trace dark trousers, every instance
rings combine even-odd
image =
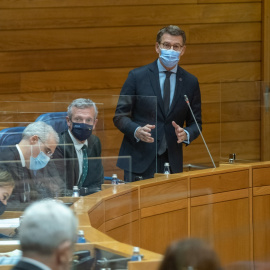
[[[168,150],[167,150],[161,155],[157,155],[157,156],[150,165],[147,169],[147,170],[141,173],[137,173],[126,171],[124,171],[124,181],[127,182],[132,182],[141,180],[146,179],[153,178],[155,173],[163,173],[164,171],[164,163],[169,162],[168,155]]]

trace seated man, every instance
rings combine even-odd
[[[13,208],[19,206],[14,204],[16,202],[28,202],[43,198],[61,196],[65,189],[65,185],[63,181],[59,176],[54,162],[50,160],[54,152],[59,140],[58,135],[51,126],[43,122],[35,122],[28,125],[23,132],[21,141],[16,146],[3,148],[0,154],[0,165],[10,172],[15,182],[15,188],[11,197],[9,207]]]
[[[99,138],[92,134],[92,131],[95,127],[98,121],[97,117],[98,111],[95,103],[89,99],[80,98],[75,100],[69,105],[66,118],[68,127],[68,130],[64,132],[60,135],[60,142],[56,149],[54,157],[60,159],[56,162],[59,171],[59,175],[61,175],[66,183],[67,189],[72,190],[73,186],[78,186],[80,189],[80,194],[85,195],[93,193],[101,190],[101,185],[104,181],[104,173],[101,158],[101,144]]]
[[[32,269],[39,270],[45,269],[58,270],[65,270],[70,269],[70,261],[72,257],[74,243],[76,242],[78,222],[72,211],[62,203],[51,200],[45,200],[36,202],[29,206],[24,213],[21,225],[19,229],[19,237],[23,258],[15,265],[14,270]]]

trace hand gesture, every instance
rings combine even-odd
[[[175,133],[177,137],[177,143],[181,143],[186,140],[187,140],[187,135],[183,128],[182,128],[173,121],[172,120],[172,124],[175,129]]]
[[[151,137],[151,130],[155,128],[155,125],[150,125],[148,124],[142,127],[138,128],[135,134],[135,136],[139,139],[144,142],[151,143],[155,142],[154,141],[154,139],[155,138]]]

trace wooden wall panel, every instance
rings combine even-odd
[[[0,10],[0,26],[2,30],[27,29],[69,28],[73,28],[75,24],[77,28],[98,27],[109,27],[112,25],[117,27],[121,26],[154,25],[162,24],[167,25],[174,21],[175,24],[204,23],[220,23],[235,21],[243,22],[258,21],[261,19],[260,14],[260,3],[232,3],[234,4],[200,5],[174,5],[173,10],[170,5],[155,5],[141,6],[137,5],[131,6],[115,6],[89,7],[73,7],[57,9],[55,8],[33,9],[26,9],[22,10],[12,9]],[[121,16],[115,16],[115,14],[121,14]],[[135,13],[136,11],[136,16],[130,16]],[[240,8],[242,12],[239,15]],[[181,17],[178,16],[181,11]],[[9,18],[15,18],[12,20]]]
[[[260,125],[260,90],[253,81],[262,80],[262,29],[264,25],[261,10],[265,1],[257,0],[162,0],[153,1],[147,0],[101,0],[97,2],[82,0],[75,1],[0,0],[0,107],[3,100],[60,101],[68,101],[80,97],[89,97],[100,103],[100,120],[97,133],[101,138],[103,146],[103,155],[117,156],[122,136],[114,126],[112,120],[118,95],[129,71],[133,68],[147,64],[155,60],[157,55],[154,49],[156,34],[161,27],[168,24],[178,24],[187,32],[187,49],[180,62],[181,66],[198,77],[201,86],[202,102],[203,133],[216,162],[233,152],[243,159],[260,159],[260,133],[255,132]],[[194,163],[209,162],[209,158],[200,138],[184,150],[184,163]],[[35,120],[35,115],[18,114],[16,110],[15,115],[1,113],[0,128],[11,126],[10,119],[16,119],[14,126],[19,122],[30,122]],[[111,175],[111,169],[106,169]]]

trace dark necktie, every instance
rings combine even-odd
[[[166,74],[166,78],[164,84],[164,91],[163,96],[164,106],[165,114],[167,115],[169,111],[170,105],[170,77],[171,73],[170,71],[166,71],[165,74]]]
[[[165,74],[166,74],[166,78],[164,84],[163,100],[164,104],[165,115],[167,116],[168,112],[169,112],[170,102],[170,77],[171,73],[170,71],[166,71]],[[164,134],[161,140],[161,142],[158,151],[158,155],[162,155],[166,150],[167,149],[167,145],[166,141],[165,134]]]
[[[84,182],[88,172],[88,160],[87,151],[87,147],[85,144],[82,148],[83,154],[83,163],[82,172],[78,185],[79,188],[81,188]]]

